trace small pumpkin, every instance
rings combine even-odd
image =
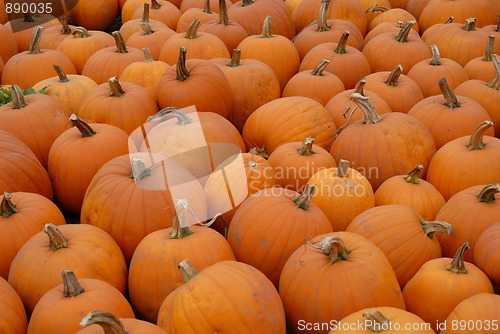
[[[488,82],[495,77],[495,67],[493,63],[494,45],[495,35],[489,35],[488,38],[484,55],[482,56],[471,59],[464,67],[464,68],[470,79],[475,80],[479,80],[483,81]]]

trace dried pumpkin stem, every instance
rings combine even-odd
[[[323,76],[324,74],[324,72],[327,66],[329,65],[330,61],[326,59],[321,59],[317,66],[315,67],[313,71],[311,71],[312,75],[317,76]]]
[[[187,51],[185,47],[180,47],[179,55],[178,58],[176,66],[176,80],[183,81],[184,81],[190,76],[190,72],[187,70],[186,65],[186,53]]]
[[[444,23],[445,24],[453,23],[455,17],[454,16],[450,16]]]
[[[53,67],[57,74],[59,78],[59,82],[68,82],[69,80],[66,74],[62,68],[59,65],[53,64]]]
[[[160,9],[161,5],[159,4],[157,0],[151,0],[151,8],[156,10]]]
[[[144,62],[149,63],[154,61],[153,57],[149,48],[146,47],[142,48],[142,49],[144,56],[145,59]]]
[[[368,320],[369,320],[369,323],[366,328],[374,332],[380,332],[387,328],[389,328],[390,320],[383,315],[380,311],[376,310],[371,310],[373,311],[366,312],[361,315]]]
[[[435,66],[441,66],[440,52],[436,44],[434,44],[430,46],[432,54],[432,56],[431,60],[429,64]]]
[[[500,193],[500,184],[498,183],[495,183],[485,186],[477,196],[480,202],[482,202],[490,204],[494,203],[496,199],[496,194]]]
[[[75,275],[73,271],[69,270],[63,270],[61,274],[62,275],[63,285],[63,294],[65,298],[75,297],[85,292],[85,290],[81,285]]]
[[[28,54],[37,54],[41,53],[40,48],[40,40],[42,35],[43,27],[41,26],[36,26],[32,32],[32,36],[29,47]]]
[[[184,125],[192,123],[193,120],[182,110],[174,107],[169,107],[165,108],[160,110],[160,111],[153,115],[148,117],[147,122],[152,121],[160,119],[162,119],[167,116],[173,116],[177,118],[177,120],[176,124],[180,125]]]
[[[102,329],[105,334],[128,334],[122,322],[118,317],[111,313],[99,310],[94,310],[89,313],[84,317],[80,323],[80,326],[85,327],[95,324],[99,325]]]
[[[150,4],[145,2],[143,6],[143,13],[141,18],[141,22],[150,22],[149,20]]]
[[[306,211],[309,207],[311,200],[313,194],[317,186],[314,184],[307,184],[302,194],[294,199],[293,200],[297,207],[301,209]]]
[[[185,259],[178,264],[178,269],[180,270],[183,277],[184,282],[186,283],[197,275],[200,271],[194,268],[193,267],[188,259]]]
[[[323,32],[328,31],[330,30],[330,26],[328,25],[327,18],[327,12],[330,5],[331,0],[322,0],[320,5],[318,17],[317,22],[317,27],[316,31],[319,32]]]
[[[186,32],[184,37],[188,39],[194,39],[198,37],[197,34],[200,23],[200,20],[196,18],[194,18],[192,22],[188,28]]]
[[[45,224],[43,231],[44,232],[48,235],[49,239],[49,247],[54,251],[56,251],[61,248],[67,248],[68,246],[68,240],[56,226],[50,223],[49,224]]]
[[[469,150],[478,150],[483,149],[486,144],[483,141],[484,134],[487,129],[493,126],[493,122],[487,120],[485,121],[484,121],[475,128],[472,134],[468,145],[467,146]]]
[[[340,38],[336,48],[334,51],[338,54],[343,54],[347,53],[346,46],[347,48],[347,41],[350,35],[350,31],[346,30],[345,30]]]
[[[441,221],[421,221],[421,224],[425,234],[430,238],[432,239],[433,237],[434,232],[447,233],[445,234],[452,235],[453,233],[453,227],[451,224]]]
[[[89,137],[95,134],[96,132],[88,124],[75,114],[71,114],[69,118],[69,122],[70,122],[72,126],[76,127],[80,132],[81,133],[81,137]]]
[[[378,123],[381,119],[381,118],[375,108],[369,101],[369,97],[363,96],[359,94],[355,93],[353,93],[350,98],[352,101],[356,102],[359,107],[362,111],[364,115],[365,124],[371,124]]]
[[[234,49],[232,53],[231,59],[230,61],[226,66],[232,67],[236,67],[241,66],[240,60],[241,58],[241,50],[239,49]]]
[[[468,18],[468,20],[467,18],[463,27],[462,25],[462,29],[466,31],[475,31],[476,29],[476,18]]]
[[[13,195],[12,193],[4,192],[4,194],[2,200],[0,204],[0,215],[4,217],[4,218],[8,218],[12,215],[18,212],[15,204],[12,203],[11,199]]]
[[[486,84],[491,88],[497,90],[499,89],[500,85],[500,62],[497,55],[496,54],[492,54],[492,60],[494,67],[495,72],[495,76],[492,81]]]
[[[269,157],[269,153],[268,153],[266,148],[264,144],[262,147],[255,147],[251,149],[250,149],[248,153],[249,153],[260,156],[266,159],[270,158]]]
[[[73,37],[78,38],[87,38],[92,36],[92,35],[86,28],[82,27],[75,27],[72,33]]]
[[[400,77],[403,71],[403,68],[401,64],[398,64],[391,72],[385,82],[388,85],[393,86],[397,86],[398,84],[399,77]]]
[[[220,24],[224,24],[226,26],[230,24],[229,18],[228,17],[227,6],[225,0],[219,0],[219,19],[218,23]],[[210,1],[208,0],[207,0],[208,2]]]
[[[419,184],[420,180],[420,174],[424,167],[422,164],[418,164],[412,171],[410,171],[404,178],[407,182],[415,184]]]
[[[494,31],[496,32],[500,32],[500,15],[498,15],[497,20],[497,25]]]
[[[297,149],[298,153],[304,156],[306,156],[311,155],[315,153],[312,148],[315,140],[315,138],[311,136],[309,136],[305,138],[300,148]]]
[[[366,78],[364,78],[360,79],[354,88],[354,89],[353,93],[357,93],[361,95],[365,96],[364,93],[364,87],[366,83]]]
[[[446,78],[445,79],[444,77],[439,80],[438,84],[441,91],[445,99],[445,103],[443,103],[451,109],[461,107],[461,104],[458,100],[455,93],[453,91],[448,84]]]
[[[124,40],[123,37],[119,31],[115,31],[113,32],[112,33],[113,38],[114,37],[116,45],[117,48],[115,52],[122,53],[127,53],[128,51]]]
[[[494,49],[495,35],[489,35],[487,39],[487,42],[485,50],[485,54],[483,58],[482,57],[482,61],[490,62],[493,61],[492,55],[494,54]]]
[[[131,176],[129,176],[135,180],[135,182],[139,182],[146,177],[151,175],[151,169],[147,168],[143,160],[140,156],[133,156],[131,160]]]
[[[213,12],[211,11],[210,0],[205,0],[203,10],[203,12],[208,14],[212,14]]]
[[[140,22],[140,25],[144,33],[144,35],[150,35],[154,33],[155,32],[152,28],[150,24],[147,22]]]
[[[21,109],[27,106],[28,104],[26,103],[22,89],[18,86],[13,84],[10,88],[10,90],[12,101],[11,100],[12,105],[12,109]]]
[[[398,41],[402,43],[408,42],[408,37],[411,30],[413,26],[416,22],[415,20],[410,20],[404,24],[399,33],[395,38]]]
[[[468,272],[465,266],[464,255],[465,251],[469,250],[470,248],[469,242],[466,241],[456,252],[452,261],[448,266],[446,269],[451,272],[453,273],[460,274],[465,274]]]
[[[343,240],[336,236],[326,237],[315,243],[309,245],[314,248],[321,250],[324,254],[328,256],[332,264],[338,261],[344,260],[348,260],[349,258],[348,254],[352,251],[344,245]]]
[[[66,35],[68,35],[72,33],[72,31],[68,23],[66,16],[61,16],[59,19],[59,20],[61,24],[61,34]]]
[[[272,16],[270,15],[268,15],[264,20],[262,28],[261,38],[272,38],[272,29],[271,31],[272,25]]]
[[[390,10],[392,8],[384,7],[386,6],[381,6],[377,4],[375,4],[371,6],[365,11],[365,13],[372,12],[370,13],[381,12],[385,12]]]
[[[115,76],[116,77],[112,77],[108,80],[108,84],[110,88],[111,92],[109,96],[112,96],[117,97],[121,96],[126,93],[125,92],[121,86],[119,82],[117,77]]]
[[[344,178],[347,178],[350,166],[350,162],[349,161],[344,159],[340,159],[340,160],[337,167],[337,176]]]

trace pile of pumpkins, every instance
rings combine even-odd
[[[494,333],[500,329],[500,58],[500,0],[150,0],[84,0],[65,2],[66,14],[56,18],[48,13],[6,14],[11,2],[0,0],[0,333],[19,334],[130,333]]]

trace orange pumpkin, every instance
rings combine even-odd
[[[28,51],[30,47],[30,43],[32,39],[34,31],[37,26],[41,26],[42,28],[46,28],[59,25],[60,24],[59,20],[55,17],[49,14],[33,15],[33,16],[28,13],[23,13],[21,18],[16,18],[12,19],[5,23],[4,27],[11,31],[15,37],[19,52]]]
[[[59,17],[60,25],[56,25],[51,27],[46,28],[43,33],[42,37],[40,40],[40,49],[57,49],[58,44],[67,38],[70,38],[72,33],[72,29],[76,27],[68,24],[66,15]]]
[[[400,32],[402,27],[403,27],[404,23],[403,21],[399,21],[395,22],[383,22],[379,24],[367,33],[364,37],[364,44],[366,45],[370,40],[379,35],[383,33],[390,32],[395,34],[396,35]],[[418,32],[414,29],[410,29],[409,34],[410,35],[414,35],[418,37],[419,36]]]
[[[127,40],[128,45],[139,49],[148,48],[150,51],[153,59],[158,59],[163,46],[168,39],[173,36],[178,35],[175,31],[167,27],[161,28],[162,27],[153,29],[151,25],[147,22],[141,22],[140,26],[142,30],[136,32],[129,36]]]
[[[489,35],[484,55],[482,56],[471,59],[464,67],[465,70],[469,78],[473,80],[479,80],[483,81],[488,82],[494,78],[495,74],[495,68],[493,62],[494,47],[495,35]]]
[[[500,231],[500,221],[491,225],[480,234],[476,240],[474,252],[474,261],[477,266],[486,273],[495,284],[500,284],[500,270],[498,266],[499,256],[498,250],[500,245],[498,235]]]
[[[17,334],[24,334],[26,333],[28,321],[22,301],[15,291],[3,277],[0,277],[0,329],[6,333]]]
[[[143,6],[143,12],[142,17],[125,21],[125,17],[122,13],[122,19],[123,23],[119,30],[123,37],[124,41],[127,41],[129,37],[133,34],[142,30],[141,23],[148,23],[153,29],[166,28],[170,28],[166,24],[157,20],[150,20],[149,15],[150,6],[149,3],[139,0]],[[131,4],[135,2],[131,0],[126,0]]]
[[[177,22],[176,31],[180,33],[181,32],[186,32],[193,21],[196,17],[200,22],[200,28],[205,23],[212,20],[216,20],[219,15],[211,10],[210,0],[204,0],[204,6],[201,8],[195,7],[191,7],[183,12],[181,8],[181,13],[182,13]],[[226,0],[221,0],[221,1],[226,7]]]
[[[146,321],[132,318],[119,318],[112,313],[98,310],[93,310],[84,317],[80,323],[80,326],[85,327],[75,334],[101,334],[105,333],[116,334],[166,334],[162,329],[155,325]]]
[[[0,24],[0,36],[3,42],[4,43],[0,49],[0,59],[1,57],[4,63],[6,63],[7,62],[9,58],[18,53],[18,48],[16,40],[12,31],[2,24]]]
[[[181,15],[179,8],[175,6],[172,2],[164,0],[151,0],[150,4],[149,13],[149,17],[150,19],[159,21],[167,25],[171,29],[175,31],[176,29],[177,23]],[[131,16],[131,20],[136,19],[143,17],[143,8],[139,7],[134,12]]]
[[[76,25],[83,26],[88,29],[95,30],[103,30],[111,26],[119,12],[119,0],[106,0],[98,2],[91,0],[78,0],[77,4],[72,9],[70,14],[71,18]]]
[[[394,8],[377,5],[374,5],[367,9],[366,13],[376,12],[380,13],[370,21],[368,25],[368,31],[372,30],[377,26],[385,22],[392,22],[392,23],[400,21],[405,22],[411,21],[415,21],[412,27],[416,32],[419,32],[419,27],[415,17],[404,8]]]

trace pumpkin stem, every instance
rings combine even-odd
[[[28,54],[39,54],[41,53],[40,46],[40,41],[43,29],[43,27],[41,26],[36,26],[33,31],[28,52]]]
[[[415,184],[419,184],[420,180],[420,174],[424,167],[422,164],[419,164],[411,171],[407,174],[404,178],[407,182]]]
[[[435,66],[441,66],[440,52],[436,44],[434,44],[430,46],[432,54],[432,56],[431,60],[429,64]]]
[[[59,78],[59,82],[68,82],[69,80],[66,74],[62,68],[58,65],[53,64],[53,67],[57,74]]]
[[[307,211],[308,208],[310,204],[313,193],[317,186],[314,184],[307,184],[302,194],[294,199],[293,200],[297,207],[305,211]]]
[[[150,35],[154,33],[155,32],[152,28],[150,24],[147,22],[140,22],[140,25],[144,33],[144,35]]]
[[[105,334],[128,334],[122,322],[118,317],[111,313],[99,310],[94,310],[89,313],[84,317],[80,323],[80,327],[86,327],[93,324],[96,324],[100,326]]]
[[[382,331],[386,328],[389,328],[390,320],[383,315],[380,311],[376,310],[373,310],[362,314],[362,316],[369,320],[369,324],[367,326],[368,329],[372,331],[377,333]]]
[[[399,64],[392,70],[388,77],[388,79],[384,82],[388,85],[393,86],[397,86],[398,84],[398,80],[403,71],[403,68],[401,64]]]
[[[266,149],[265,145],[261,146],[263,147],[255,147],[249,150],[248,153],[255,154],[253,155],[258,155],[266,159],[270,158],[269,157],[269,155]]]
[[[228,19],[227,6],[225,0],[219,0],[219,19],[218,23],[220,24],[224,24],[226,26],[230,24],[229,17]],[[209,0],[206,1],[209,2]]]
[[[311,71],[312,75],[317,76],[324,76],[324,72],[325,68],[329,65],[330,61],[326,59],[321,59],[320,61],[313,71]]]
[[[211,11],[210,0],[205,0],[203,10],[203,12],[208,14],[212,14],[213,12]]]
[[[352,251],[346,247],[342,239],[336,236],[332,236],[330,237],[326,237],[315,243],[310,244],[313,248],[321,250],[324,254],[328,256],[332,264],[338,261],[343,260],[349,260],[348,254]]]
[[[123,37],[119,31],[115,31],[113,32],[112,33],[113,38],[114,37],[116,45],[117,48],[115,52],[122,53],[128,53],[128,51],[124,40]]]
[[[483,58],[482,57],[482,61],[490,62],[493,61],[492,56],[494,52],[494,49],[495,35],[489,35],[487,41],[486,47],[485,50],[485,54]]]
[[[464,255],[465,251],[469,250],[470,246],[468,241],[466,241],[456,252],[451,263],[450,263],[446,269],[451,272],[453,273],[460,274],[465,274],[468,272],[466,268],[465,267]]]
[[[448,84],[446,78],[445,79],[444,77],[439,80],[438,84],[443,95],[445,99],[445,103],[443,103],[451,109],[461,107],[461,103],[458,100],[455,93],[453,91]]]
[[[148,117],[147,122],[162,118],[168,115],[169,115],[173,116],[177,118],[177,120],[176,124],[181,125],[186,125],[192,123],[193,120],[182,110],[177,108],[169,107],[162,109],[154,115]]]
[[[378,123],[381,119],[381,118],[375,108],[369,101],[370,98],[356,93],[353,93],[350,98],[350,100],[356,102],[359,107],[363,111],[365,120],[364,124],[371,124]]]
[[[34,22],[34,20],[32,16],[27,13],[23,13],[23,22]]]
[[[344,159],[340,159],[340,160],[337,167],[337,176],[344,178],[347,178],[348,176],[348,172],[350,167],[350,163],[349,161]]]
[[[373,13],[378,12],[385,12],[390,10],[392,8],[384,7],[386,6],[381,6],[377,4],[375,4],[371,6],[365,11],[365,14],[369,12]]]
[[[86,28],[82,27],[75,27],[73,30],[72,34],[74,38],[87,38],[92,36],[92,35]]]
[[[500,32],[500,15],[498,15],[497,20],[497,25],[494,31],[496,32]]]
[[[476,18],[468,18],[468,20],[467,18],[463,27],[462,25],[462,29],[466,31],[475,31],[476,29]]]
[[[340,39],[335,50],[333,51],[338,54],[342,54],[347,53],[346,47],[347,45],[347,41],[350,35],[350,31],[346,30],[345,30]]]
[[[445,234],[452,235],[453,233],[453,226],[450,224],[445,222],[439,221],[421,221],[421,224],[425,234],[430,238],[432,239],[433,237],[434,232],[447,233]]]
[[[495,76],[493,80],[486,84],[490,87],[496,90],[498,90],[500,86],[500,62],[497,55],[496,54],[492,54],[492,61],[494,66],[495,72]]]
[[[187,259],[185,259],[178,264],[178,269],[180,270],[183,277],[184,283],[186,283],[197,275],[200,271],[192,267],[191,262]]]
[[[239,49],[234,49],[232,53],[231,59],[230,61],[226,66],[232,67],[236,67],[241,66],[240,60],[241,58],[241,50]]]
[[[445,24],[453,23],[455,17],[454,16],[450,16],[444,23]]]
[[[354,88],[354,93],[357,93],[364,96],[364,92],[363,90],[366,83],[366,78],[361,78],[363,79],[360,79]],[[344,116],[345,118],[345,114],[344,112]]]
[[[200,20],[196,18],[194,18],[194,19],[188,28],[185,34],[185,38],[190,39],[194,39],[198,37],[197,34],[200,23]]]
[[[477,196],[480,202],[491,204],[496,200],[495,195],[500,192],[500,184],[498,183],[495,183],[485,186]]]
[[[64,270],[61,272],[63,283],[63,294],[65,298],[75,297],[85,292],[85,290],[81,285],[72,270]]]
[[[61,248],[67,248],[68,246],[68,240],[56,226],[50,223],[49,224],[45,224],[43,231],[44,232],[48,235],[49,239],[49,247],[54,251],[56,251]]]
[[[64,15],[60,17],[59,20],[61,24],[61,34],[66,35],[68,35],[72,33],[72,31],[70,27],[69,26],[67,18]]]
[[[193,233],[189,228],[185,220],[185,217],[181,210],[183,210],[182,209],[177,202],[176,205],[176,209],[174,214],[172,230],[170,237],[172,239],[181,239]],[[179,216],[179,212],[181,212],[180,218]]]
[[[485,121],[484,121],[475,128],[472,134],[468,145],[467,146],[469,150],[478,150],[483,149],[486,144],[483,142],[484,132],[489,128],[493,126],[493,122],[487,120]]]
[[[10,90],[12,101],[11,100],[12,105],[12,109],[21,109],[27,106],[28,104],[26,103],[22,89],[18,86],[13,84],[10,88]]]
[[[156,10],[159,9],[160,9],[161,5],[156,1],[158,0],[151,0],[151,8]]]
[[[71,122],[71,125],[75,127],[80,131],[81,135],[81,137],[89,137],[95,134],[96,133],[88,124],[75,114],[71,114],[69,118],[69,122]]]
[[[178,58],[176,66],[176,80],[183,81],[184,81],[190,76],[190,72],[187,70],[186,65],[186,53],[187,51],[185,47],[180,47],[179,55]]]
[[[331,0],[322,0],[320,6],[319,13],[317,21],[317,27],[316,31],[319,32],[329,31],[330,30],[330,26],[328,25],[327,18],[327,12],[330,5]]]
[[[269,15],[265,18],[262,29],[261,38],[273,38],[271,30],[272,24],[272,17],[273,16]]]
[[[150,7],[149,3],[145,2],[143,6],[143,16],[142,14],[141,22],[150,22],[149,19]]]
[[[413,26],[416,22],[415,20],[410,20],[404,24],[399,33],[395,38],[398,41],[402,43],[408,42],[408,37],[411,30]]]
[[[134,179],[136,181],[134,182],[139,182],[146,177],[151,175],[151,169],[147,168],[142,158],[138,156],[134,156],[131,160],[131,173],[130,177]]]
[[[109,96],[117,97],[121,96],[126,93],[125,92],[121,86],[119,82],[117,77],[115,76],[116,77],[112,77],[108,80],[108,84],[110,88],[111,92]]]
[[[4,194],[2,200],[0,204],[0,215],[4,217],[4,218],[8,218],[13,214],[17,213],[17,209],[15,204],[12,203],[11,199],[13,195],[12,193],[4,192]]]
[[[316,153],[312,150],[312,149],[315,139],[316,138],[309,136],[305,138],[300,148],[296,150],[302,155],[305,156],[311,155]]]
[[[144,56],[145,60],[143,61],[147,63],[154,62],[154,60],[151,53],[150,49],[146,47],[142,48],[142,49]]]

